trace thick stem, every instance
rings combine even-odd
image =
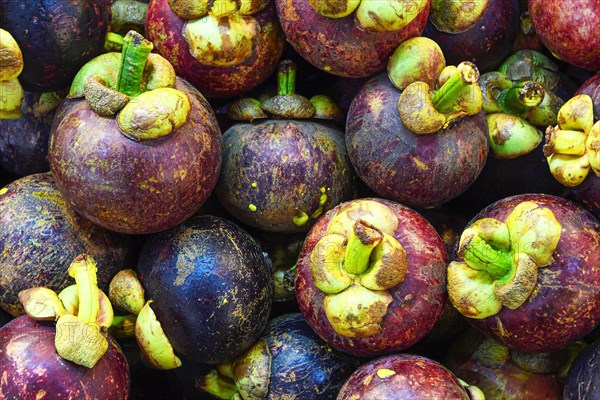
[[[347,239],[347,245],[345,255],[344,267],[348,273],[355,275],[359,275],[365,272],[369,268],[371,254],[373,250],[381,241],[383,237],[382,233],[366,222],[362,220],[358,220],[354,225],[353,230]]]
[[[442,87],[433,94],[431,101],[435,109],[441,113],[451,113],[456,106],[457,99],[461,99],[463,97],[462,93],[472,85],[477,83],[479,76],[479,72],[477,68],[473,63],[467,62],[463,62],[458,65],[456,70],[452,76],[446,80]]]
[[[501,92],[498,96],[497,100],[504,113],[518,115],[526,112],[532,108],[538,106],[543,100],[545,95],[545,91],[542,85],[533,81],[527,81],[525,82],[520,82],[511,87],[511,88]]]
[[[139,95],[142,91],[141,85],[147,58],[153,48],[153,44],[135,31],[131,31],[125,36],[117,81],[117,91],[131,97]]]
[[[96,324],[98,313],[100,308],[99,291],[97,284],[97,278],[96,273],[97,271],[96,264],[92,257],[86,254],[82,254],[77,256],[70,266],[68,271],[69,275],[75,279],[78,291],[79,303],[77,318],[82,322],[88,324]]]
[[[280,63],[278,69],[278,86],[277,95],[290,95],[295,93],[296,67],[295,63],[290,60],[285,60]]]
[[[468,266],[474,269],[488,272],[490,275],[496,279],[503,277],[509,273],[513,266],[512,255],[508,252],[501,251],[495,249],[483,239],[478,236],[472,236],[467,242],[461,245],[459,252],[464,259]]]

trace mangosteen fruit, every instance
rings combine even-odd
[[[221,162],[221,138],[217,121],[211,107],[203,96],[187,82],[175,76],[174,68],[161,56],[151,52],[153,45],[135,31],[130,31],[125,37],[122,53],[110,52],[97,57],[84,66],[76,76],[67,97],[56,112],[52,127],[49,154],[51,170],[61,193],[78,212],[93,222],[113,231],[134,234],[147,234],[171,228],[193,215],[209,196],[217,181]]]
[[[15,175],[20,177],[49,171],[48,157],[48,149],[51,125],[54,117],[54,113],[62,100],[60,92],[49,92],[38,94],[25,91],[21,106],[21,117],[14,119],[0,119],[0,166]]]
[[[520,8],[517,0],[494,0],[472,1],[448,0],[433,0],[431,13],[423,35],[437,42],[442,49],[449,64],[454,65],[466,60],[475,63],[482,72],[491,71],[501,63],[510,53],[519,28],[520,20]]]
[[[65,272],[68,268],[71,261],[80,253],[90,254],[98,262],[98,282],[101,289],[107,289],[111,278],[124,267],[130,250],[130,239],[126,236],[114,233],[94,225],[74,212],[61,195],[50,173],[43,173],[20,178],[0,190],[0,246],[3,250],[0,254],[0,307],[14,316],[24,313],[18,299],[19,292],[33,286],[42,286],[57,291],[64,289],[69,283],[69,279]]]
[[[291,233],[306,232],[323,213],[340,203],[353,198],[355,187],[355,177],[347,155],[343,132],[330,121],[340,118],[340,110],[327,97],[318,95],[308,99],[295,93],[296,65],[287,60],[280,63],[278,75],[278,95],[260,101],[252,98],[241,99],[230,106],[228,115],[234,119],[248,121],[234,125],[223,134],[223,163],[220,177],[215,192],[223,207],[232,215],[246,224],[265,231]]]
[[[527,353],[550,352],[561,348],[588,335],[600,321],[600,248],[596,244],[600,238],[600,224],[590,213],[575,203],[562,197],[540,194],[522,194],[502,199],[490,205],[477,214],[462,233],[455,260],[449,264],[447,277],[450,302],[469,320],[470,324],[484,332],[487,336],[512,349]]]
[[[430,398],[435,399],[453,399],[472,400],[484,398],[478,388],[461,381],[445,367],[437,362],[422,356],[407,354],[396,354],[369,361],[356,370],[344,384],[336,400],[371,400],[392,399],[413,400]]]
[[[31,288],[21,292],[19,296],[28,315],[17,317],[0,329],[0,369],[4,375],[0,382],[0,394],[7,399],[71,398],[90,399],[129,399],[130,381],[129,369],[126,359],[119,346],[105,331],[112,321],[112,308],[105,294],[97,287],[95,261],[88,255],[83,254],[76,257],[69,267],[68,273],[77,283],[58,294],[44,287]]]
[[[69,85],[77,72],[88,61],[102,53],[106,33],[108,26],[109,2],[105,0],[87,0],[76,2],[65,0],[38,0],[34,1],[22,0],[1,0],[0,5],[1,18],[0,27],[12,35],[22,50],[24,65],[19,80],[25,90],[35,92],[47,92],[63,89]]]
[[[511,399],[521,398],[533,400],[562,400],[564,374],[568,371],[569,366],[580,350],[581,344],[577,343],[566,348],[551,352],[532,354],[523,353],[513,350],[491,339],[484,338],[478,331],[470,329],[458,338],[456,342],[452,344],[448,352],[446,366],[458,377],[478,387],[488,399]]]
[[[151,0],[148,6],[145,29],[149,38],[156,46],[157,51],[173,65],[177,74],[188,81],[208,97],[227,97],[241,94],[259,85],[274,71],[281,56],[285,40],[277,18],[274,4],[268,0],[252,1],[218,1],[172,0]]]
[[[356,356],[369,357],[396,352],[411,346],[429,332],[442,313],[445,301],[445,274],[447,255],[442,240],[426,219],[408,207],[384,199],[368,198],[342,203],[322,216],[309,232],[297,262],[295,286],[297,300],[301,311],[308,323],[327,344],[337,349]]]
[[[563,395],[563,400],[592,400],[600,397],[600,369],[598,366],[600,362],[600,340],[597,340],[582,351],[575,360],[571,366],[565,383]]]
[[[256,399],[273,400],[283,399],[300,400],[334,399],[344,382],[358,365],[357,360],[337,352],[325,344],[311,329],[299,313],[284,314],[271,320],[262,337],[242,356],[230,363],[219,364],[216,369],[209,372],[196,386],[219,399],[233,399],[237,395],[240,400],[252,400]]]
[[[598,71],[600,67],[600,32],[598,26],[600,11],[600,3],[595,0],[582,0],[575,2],[565,2],[558,0],[533,0],[528,2],[528,9],[534,29],[544,45],[558,58],[570,64],[593,71]]]
[[[443,55],[436,57],[437,62],[432,65],[429,59],[434,52],[416,50],[410,55],[421,60],[422,71],[415,75],[421,80],[414,81],[413,65],[404,58],[396,59],[402,65],[398,69],[392,60],[388,68],[390,78],[382,74],[373,78],[365,84],[352,103],[346,122],[346,142],[350,160],[361,180],[380,196],[414,207],[425,208],[440,205],[458,196],[472,184],[483,169],[488,153],[488,127],[482,107],[482,93],[477,83],[479,73],[475,65],[468,62],[446,67]],[[442,72],[432,74],[430,69],[440,67]],[[411,76],[400,80],[399,76]]]
[[[213,364],[231,361],[249,349],[256,341],[267,324],[273,297],[273,278],[268,264],[258,244],[243,230],[234,223],[219,217],[204,215],[194,217],[170,230],[153,235],[144,246],[138,261],[137,270],[147,301],[137,317],[136,326],[136,337],[147,357],[156,361],[153,365],[160,368],[160,358],[166,345],[173,347],[169,354],[178,354],[185,361]],[[157,330],[165,332],[155,344],[151,338]],[[181,361],[171,359],[171,368],[181,365]]]
[[[424,28],[430,8],[429,1],[421,0],[383,0],[374,2],[369,0],[338,1],[324,0],[276,0],[277,11],[282,28],[287,40],[299,54],[319,69],[335,75],[354,78],[367,77],[383,70],[394,49],[405,40],[420,35]]]

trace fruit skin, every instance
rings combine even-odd
[[[437,233],[427,220],[408,207],[384,199],[370,199],[390,207],[400,220],[399,226],[394,236],[404,248],[408,262],[408,271],[403,282],[388,290],[393,298],[381,323],[382,331],[377,335],[359,338],[349,338],[336,333],[323,310],[324,293],[315,287],[312,279],[310,264],[310,255],[318,242],[325,234],[329,222],[339,209],[352,202],[343,203],[332,209],[319,219],[308,234],[297,262],[297,273],[295,282],[296,294],[300,310],[308,323],[327,344],[346,353],[361,357],[372,357],[398,351],[409,347],[419,341],[425,334],[429,332],[442,313],[446,297],[446,275],[447,255],[442,241]]]
[[[54,115],[53,111],[40,117],[35,115],[33,107],[39,96],[26,91],[22,105],[23,117],[14,120],[6,119],[0,119],[0,167],[20,177],[49,171],[49,166],[47,157],[50,134],[50,129]]]
[[[600,32],[598,28],[598,15],[600,15],[600,3],[595,0],[582,0],[571,2],[566,2],[558,0],[530,0],[527,5],[534,29],[544,45],[560,59],[572,65],[592,71],[600,70]]]
[[[245,223],[266,231],[295,233],[308,231],[315,218],[302,225],[295,224],[292,218],[303,211],[309,216],[319,209],[326,211],[341,202],[352,198],[354,190],[354,174],[348,158],[342,132],[338,129],[321,123],[305,120],[269,120],[252,124],[237,124],[223,133],[223,164],[220,178],[215,191],[221,203],[228,212]],[[321,195],[326,195],[327,201],[320,207]],[[253,212],[248,205],[254,205],[257,209]]]
[[[259,22],[262,32],[252,56],[241,64],[228,68],[207,66],[200,63],[191,55],[188,45],[181,33],[186,22],[171,11],[167,0],[151,0],[147,11],[145,28],[148,39],[154,43],[156,51],[168,60],[173,66],[178,76],[187,80],[201,91],[204,96],[218,98],[236,96],[256,87],[268,78],[275,69],[278,61],[282,54],[285,41],[276,16],[275,8],[272,3],[259,13],[252,16]]]
[[[422,35],[435,40],[442,49],[448,65],[456,65],[463,61],[470,61],[476,64],[482,73],[493,70],[511,53],[513,44],[519,30],[519,5],[517,0],[492,0],[491,4],[481,20],[468,30],[457,34],[446,33],[437,30],[429,20]]]
[[[78,1],[56,0],[0,0],[1,27],[11,33],[19,45],[23,54],[24,68],[19,77],[20,82],[26,91],[42,92],[58,90],[68,86],[79,69],[88,61],[103,52],[104,39],[108,28],[109,1],[105,0],[88,0]]]
[[[393,86],[385,74],[380,74],[365,84],[352,103],[348,114],[346,126],[346,143],[350,160],[358,175],[370,188],[381,196],[414,207],[428,207],[442,204],[458,196],[474,182],[484,167],[488,154],[488,128],[483,111],[472,117],[463,118],[446,129],[428,135],[417,135],[406,128],[400,118],[397,105],[401,92]]]
[[[124,268],[130,249],[130,238],[108,231],[91,223],[75,213],[60,194],[50,173],[42,173],[21,178],[6,186],[6,192],[0,195],[0,248],[5,251],[0,252],[0,305],[8,312],[15,316],[24,312],[18,300],[18,293],[22,290],[38,286],[47,287],[58,292],[73,283],[67,273],[70,263],[78,254],[85,253],[90,254],[98,263],[98,284],[101,289],[107,291],[110,280],[120,269]]]
[[[307,0],[276,0],[277,10],[282,28],[288,41],[298,53],[318,68],[335,75],[354,78],[367,77],[385,69],[388,59],[399,44],[409,38],[419,36],[424,29],[429,11],[429,4],[405,27],[397,31],[372,33],[360,30],[355,22],[353,14],[343,18],[335,19],[324,17],[317,13],[310,5]]]
[[[537,282],[531,295],[524,304],[513,311],[505,307],[497,314],[481,320],[469,319],[469,323],[482,331],[487,335],[508,347],[526,353],[548,352],[559,349],[587,335],[600,321],[600,248],[597,244],[600,240],[600,224],[590,213],[575,203],[560,197],[541,194],[525,194],[505,198],[490,205],[480,212],[472,221],[484,218],[493,218],[503,221],[518,204],[524,201],[532,201],[551,210],[562,227],[560,239],[553,255],[554,262],[538,270]]]
[[[456,377],[447,369],[437,362],[421,356],[406,354],[396,354],[370,361],[364,364],[351,375],[342,388],[336,400],[353,400],[357,399],[366,400],[396,399],[413,400],[428,398],[437,399],[459,399],[468,400],[469,396]],[[393,373],[393,375],[383,378],[378,375],[385,376]]]
[[[596,340],[580,353],[573,363],[569,371],[565,384],[563,395],[563,400],[592,400],[600,397],[600,374],[598,373],[600,361],[600,340]]]
[[[15,399],[30,400],[42,398],[63,399],[125,399],[129,398],[130,381],[129,368],[125,357],[117,343],[109,336],[109,347],[107,352],[91,370],[63,359],[56,353],[54,340],[56,330],[53,324],[35,321],[27,316],[21,316],[4,325],[0,330],[0,370],[5,374],[0,383],[0,393],[7,399]]]
[[[91,109],[85,99],[65,100],[57,111],[52,126],[49,154],[51,171],[61,192],[79,213],[93,222],[114,231],[132,234],[145,234],[161,231],[177,225],[195,213],[211,193],[219,176],[222,154],[220,132],[216,118],[206,99],[190,84],[178,78],[174,87],[188,95],[192,107],[187,123],[172,134],[157,140],[136,142],[123,135],[118,128],[116,119],[101,117]]]
[[[232,222],[222,218],[207,215],[194,217],[175,228],[155,235],[148,240],[142,249],[137,268],[140,280],[145,290],[146,299],[153,300],[152,307],[176,353],[182,357],[196,363],[217,363],[229,361],[243,353],[257,340],[268,321],[273,295],[273,282],[270,269],[258,245],[249,234]]]

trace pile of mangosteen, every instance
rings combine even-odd
[[[385,400],[451,399],[600,400],[600,4],[597,0],[89,0],[0,0],[0,399],[50,399]]]

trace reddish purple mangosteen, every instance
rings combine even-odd
[[[421,356],[406,354],[388,356],[367,362],[354,372],[346,382],[338,395],[337,400],[369,400],[396,399],[407,400],[430,399],[474,400],[483,398],[478,388],[461,381],[445,367],[437,362]]]
[[[221,162],[221,135],[216,118],[209,103],[192,85],[176,76],[172,66],[161,56],[151,52],[153,45],[133,30],[125,36],[122,53],[110,52],[97,57],[82,68],[74,80],[67,98],[57,111],[53,122],[49,154],[51,171],[61,192],[75,210],[91,221],[110,230],[133,234],[145,234],[165,230],[180,223],[194,214],[209,196],[217,181]]]
[[[481,211],[462,233],[455,260],[448,267],[448,291],[451,302],[478,329],[507,347],[526,353],[550,352],[561,348],[582,338],[593,330],[600,320],[600,224],[592,215],[579,205],[562,197],[540,194],[523,194],[499,200]]]
[[[600,2],[593,0],[564,1],[560,0],[530,0],[528,4],[529,13],[536,33],[546,47],[558,58],[570,64],[593,71],[600,70],[600,31],[598,27],[600,20]]]
[[[309,233],[297,262],[296,295],[300,309],[309,324],[330,346],[356,356],[372,357],[405,349],[419,341],[433,326],[443,311],[445,299],[445,272],[447,257],[443,242],[428,221],[410,208],[387,200],[369,198],[355,200],[338,205],[320,218]]]
[[[276,0],[277,11],[283,30],[288,41],[300,55],[318,68],[335,75],[354,78],[367,77],[385,69],[386,63],[396,47],[405,40],[420,35],[425,26],[430,6],[428,0],[339,1],[321,0]]]
[[[268,0],[252,1],[246,0],[236,1],[156,0],[151,0],[148,7],[145,30],[149,38],[156,46],[157,51],[173,65],[177,74],[194,85],[207,97],[224,97],[238,95],[254,88],[264,81],[275,69],[282,54],[285,40],[277,19],[274,4]]]

